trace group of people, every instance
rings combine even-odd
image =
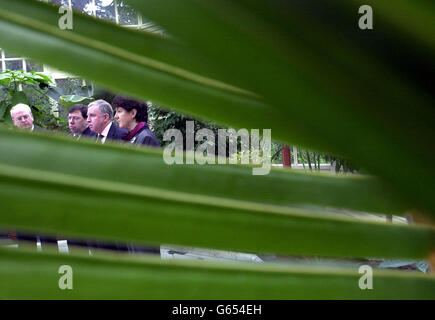
[[[80,104],[73,105],[68,112],[69,136],[75,139],[81,139],[83,136],[103,144],[109,140],[117,140],[127,142],[138,145],[147,145],[155,147],[160,147],[160,142],[147,125],[148,111],[145,103],[126,97],[118,95],[114,99],[111,104],[104,100],[97,100],[91,103],[87,106]],[[68,252],[68,246],[88,247],[91,254],[91,249],[110,249],[120,251],[154,253],[160,254],[159,247],[137,247],[137,246],[73,240],[60,240],[50,237],[45,237],[12,232],[4,233],[0,232],[0,240],[5,239],[10,240],[14,243],[21,241],[36,242],[38,250],[41,250],[42,244],[57,243],[60,252]],[[48,133],[49,131],[34,124],[34,118],[30,107],[25,104],[17,104],[11,108],[10,115],[15,126],[24,130],[45,132]],[[113,122],[114,118],[118,121],[118,126]]]
[[[101,99],[92,102],[87,106],[80,104],[73,105],[69,110],[68,121],[71,136],[78,140],[83,136],[93,139],[100,143],[104,143],[109,140],[118,140],[127,142],[138,145],[146,145],[156,147],[160,146],[159,141],[147,124],[148,112],[146,103],[119,95],[113,99],[111,106],[107,101]],[[13,123],[17,127],[32,131],[48,131],[34,124],[34,118],[30,107],[25,104],[16,104],[10,111]],[[118,121],[118,126],[113,122],[114,118]]]
[[[96,100],[88,105],[76,104],[69,109],[68,120],[71,138],[80,139],[86,137],[103,144],[109,140],[119,140],[139,145],[160,146],[159,141],[149,128],[147,124],[147,105],[142,102],[122,96],[116,96],[112,102],[113,108],[106,100]],[[77,247],[88,248],[90,256],[95,249],[102,249],[136,253],[159,254],[164,259],[182,259],[189,258],[194,259],[231,260],[259,262],[263,261],[256,255],[251,254],[190,248],[186,248],[166,246],[139,246],[130,244],[104,243],[97,241],[87,241],[74,239],[62,240],[52,237],[24,234],[11,231],[4,233],[0,232],[0,240],[5,239],[11,243],[7,246],[17,246],[20,241],[36,243],[38,252],[47,244],[57,244],[60,253],[68,253],[71,248]],[[34,120],[30,107],[24,104],[17,104],[11,110],[11,116],[15,126],[30,131],[48,131],[33,124]],[[117,120],[118,125],[114,124],[113,119]]]

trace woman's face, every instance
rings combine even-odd
[[[119,127],[124,128],[128,130],[131,130],[135,128],[136,122],[134,118],[136,114],[136,110],[134,109],[130,111],[128,111],[121,107],[117,107],[116,110],[115,118],[118,122]]]

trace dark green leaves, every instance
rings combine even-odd
[[[65,96],[60,96],[60,101],[67,109],[67,110],[72,106],[76,104],[84,104],[86,105],[90,103],[94,99],[90,98],[76,95],[63,95]]]
[[[139,243],[174,244],[252,252],[348,257],[390,257],[423,258],[429,254],[435,242],[435,229],[426,227],[386,224],[384,218],[377,222],[366,222],[310,207],[315,204],[372,208],[388,208],[387,194],[377,194],[383,189],[376,180],[315,175],[303,175],[279,170],[265,177],[252,176],[251,167],[168,165],[163,163],[161,153],[153,150],[125,149],[119,146],[104,146],[39,136],[31,139],[29,134],[11,132],[0,136],[0,148],[14,151],[0,155],[0,198],[4,212],[1,217],[2,225],[47,233],[59,233],[83,238],[114,239]],[[367,191],[359,193],[369,186],[378,188],[378,192]],[[347,196],[344,200],[337,193],[346,189]],[[364,195],[364,203],[357,199]]]
[[[236,263],[222,263],[175,261],[162,261],[158,259],[100,255],[89,257],[83,255],[69,256],[62,256],[45,253],[17,252],[2,249],[0,253],[0,297],[14,299],[173,299],[181,300],[186,299],[434,299],[435,278],[412,272],[405,272],[374,270],[373,290],[361,290],[358,285],[361,275],[357,267],[350,269],[320,269],[308,266],[290,267],[257,265]],[[71,266],[73,273],[73,290],[60,290],[58,285],[61,275],[57,272],[62,265]]]
[[[434,43],[424,25],[429,24],[432,5],[425,1],[407,2],[400,0],[395,7],[386,1],[370,1],[376,14],[375,29],[368,33],[358,29],[358,4],[353,1],[227,1],[162,0],[128,1],[168,32],[168,37],[128,30],[75,13],[73,31],[59,30],[57,8],[29,0],[0,0],[0,46],[122,92],[191,114],[236,127],[271,128],[274,139],[354,159],[377,177],[342,177],[300,174],[278,170],[265,177],[252,177],[250,168],[231,166],[165,166],[160,152],[97,145],[0,130],[0,200],[2,204],[1,225],[36,232],[60,233],[70,236],[161,244],[176,244],[254,252],[349,257],[386,257],[423,258],[434,250],[434,227],[399,225],[357,220],[331,213],[331,208],[402,214],[411,208],[434,215],[434,154],[431,149],[435,136],[434,127],[433,90],[423,79],[434,70]],[[115,260],[107,261],[66,256],[71,264],[76,263],[86,282],[72,297],[136,297],[215,298],[433,298],[433,278],[405,274],[398,276],[388,273],[376,275],[376,290],[366,293],[357,288],[355,271],[299,271],[252,267],[252,271],[229,269],[174,266],[161,262],[148,261],[143,264]],[[41,276],[28,293],[31,298],[42,290],[49,297],[60,297],[52,286],[59,257],[5,252],[0,253],[6,263],[0,264],[4,297],[25,297],[19,290],[26,278],[15,270],[26,270],[31,263]],[[103,284],[118,289],[122,296],[95,290]],[[150,283],[156,288],[152,295],[137,290]],[[409,12],[409,19],[401,19],[405,12]]]
[[[431,192],[435,178],[429,164],[435,160],[427,148],[435,138],[431,120],[435,116],[431,107],[433,97],[423,79],[428,70],[433,70],[432,49],[401,32],[408,23],[382,15],[376,16],[376,28],[368,33],[358,29],[358,6],[342,1],[325,2],[309,1],[302,6],[299,2],[231,1],[184,1],[182,5],[176,1],[129,1],[170,33],[170,38],[128,30],[78,14],[74,14],[74,30],[62,31],[57,26],[59,15],[56,9],[34,1],[16,0],[1,0],[0,5],[0,45],[75,74],[94,80],[108,87],[201,117],[237,127],[256,128],[271,128],[273,139],[359,160],[361,165],[384,180],[402,201],[412,207],[431,213],[435,204]],[[410,8],[422,12],[420,4],[411,4]],[[384,12],[382,1],[378,10]]]

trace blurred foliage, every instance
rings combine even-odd
[[[167,145],[172,141],[163,141],[164,132],[169,129],[177,129],[181,131],[183,135],[183,142],[184,150],[186,150],[186,121],[194,121],[194,133],[203,128],[207,128],[213,131],[216,138],[218,135],[218,129],[222,129],[226,128],[211,121],[202,121],[190,116],[177,112],[173,111],[148,103],[148,116],[150,120],[150,127],[159,140],[162,147]],[[195,141],[194,148],[196,151],[197,146],[201,144],[201,141]],[[215,148],[215,155],[219,154],[217,148]]]
[[[276,169],[266,176],[253,176],[250,166],[165,165],[160,151],[80,142],[13,131],[0,131],[1,147],[14,152],[0,154],[0,199],[5,210],[0,217],[1,225],[87,238],[123,240],[137,243],[170,244],[250,252],[333,257],[423,259],[432,256],[435,243],[435,229],[432,225],[384,223],[336,213],[348,210],[404,215],[408,212],[425,215],[428,220],[435,216],[433,154],[427,151],[434,140],[434,92],[427,79],[433,74],[435,42],[430,30],[435,3],[428,1],[407,1],[367,0],[376,13],[375,30],[358,29],[358,0],[307,0],[303,1],[249,0],[131,0],[125,1],[167,30],[170,37],[135,31],[99,21],[86,15],[74,14],[74,30],[66,32],[57,28],[58,8],[30,0],[0,0],[0,46],[91,80],[103,86],[172,109],[161,116],[167,126],[180,125],[172,110],[235,128],[271,128],[275,139],[286,145],[294,145],[358,162],[370,175],[331,175]],[[435,279],[432,275],[375,270],[375,290],[360,290],[357,285],[358,269],[289,267],[206,264],[172,264],[165,261],[126,261],[112,255],[108,259],[71,256],[67,258],[85,278],[72,297],[107,297],[130,298],[143,293],[144,297],[209,298],[223,297],[246,298],[434,299]],[[54,276],[52,267],[65,259],[56,255],[3,251],[0,255],[8,263],[0,264],[3,297],[66,297],[47,286]],[[30,286],[27,276],[29,267],[38,268]],[[319,163],[322,155],[306,152],[307,156]],[[43,161],[34,149],[43,151],[51,162]]]
[[[64,123],[67,123],[68,111],[70,107],[74,104],[83,102],[86,104],[92,101],[94,99],[92,98],[94,91],[92,82],[83,80],[79,78],[75,77],[69,77],[64,79],[56,79],[56,83],[55,86],[50,86],[47,93],[50,97],[52,99],[57,102],[58,108],[59,117],[65,121]],[[68,125],[62,127],[62,131],[69,132]]]
[[[85,97],[77,95],[64,95],[60,97],[60,101],[62,105],[64,105],[69,111],[69,108],[76,104],[82,104],[86,105],[93,101],[93,98],[91,97]]]
[[[48,94],[49,89],[53,82],[51,78],[43,73],[34,71],[26,72],[18,70],[7,70],[0,74],[0,84],[2,87],[1,91],[3,96],[0,108],[0,121],[12,123],[10,115],[10,109],[18,103],[28,104],[32,109],[33,116],[36,124],[42,127],[50,129],[57,129],[64,126],[64,119],[57,117],[56,114],[58,111],[56,101],[52,100]]]

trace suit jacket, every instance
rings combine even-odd
[[[88,127],[78,136],[74,136],[74,135],[71,131],[68,135],[69,137],[73,137],[78,140],[79,138],[80,140],[81,136],[87,136],[85,137],[89,138],[93,137],[94,138],[98,135],[95,132],[91,131],[89,127]]]
[[[85,136],[89,136],[91,137],[96,136],[96,133],[92,131],[91,131],[89,127],[87,127],[82,133],[81,135]]]
[[[127,134],[129,130],[123,129],[112,123],[112,124],[106,138],[107,141],[107,139],[114,140],[122,140],[123,135]]]
[[[160,143],[158,139],[154,134],[149,128],[147,125],[144,128],[136,134],[130,141],[132,144],[143,145],[147,145],[155,147],[160,147]]]
[[[49,133],[51,132],[43,128],[36,125],[34,125],[33,131],[36,131],[45,133]]]

